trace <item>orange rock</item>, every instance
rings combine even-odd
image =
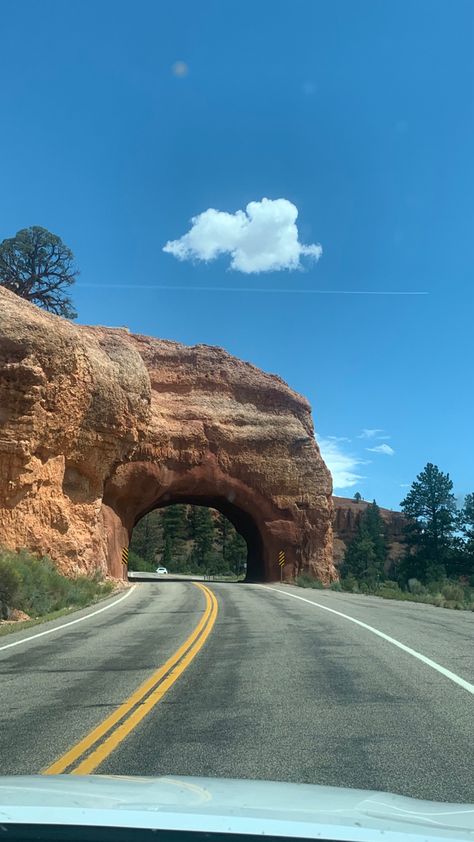
[[[333,496],[334,563],[339,566],[343,559],[347,546],[357,535],[361,516],[371,501],[362,500],[358,502],[351,498]],[[407,521],[403,513],[383,508],[380,508],[380,514],[384,523],[387,546],[387,556],[386,571],[390,570],[407,551],[405,540],[405,533]]]
[[[17,622],[30,620],[32,618],[28,614],[18,609],[12,609],[9,613],[8,621],[12,621]]]
[[[265,373],[218,348],[205,345],[189,346],[130,333],[125,329],[80,326],[52,315],[0,287],[0,543],[12,549],[24,548],[51,556],[65,573],[101,571],[117,577],[125,575],[121,555],[136,521],[151,509],[175,502],[201,503],[222,510],[248,542],[250,578],[272,581],[279,578],[278,552],[286,551],[285,579],[299,572],[310,572],[327,582],[333,579],[331,478],[315,441],[310,407],[306,399],[291,390],[279,377]]]

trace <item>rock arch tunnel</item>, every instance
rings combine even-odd
[[[265,506],[261,506],[262,511],[256,509],[255,500],[251,501],[228,484],[223,482],[204,481],[200,471],[195,472],[201,476],[174,483],[171,488],[157,490],[156,471],[150,471],[148,466],[135,466],[132,470],[124,471],[109,484],[104,500],[104,516],[109,542],[111,563],[115,576],[127,575],[122,560],[122,548],[128,546],[135,525],[147,514],[156,509],[179,503],[203,506],[215,509],[225,516],[245,540],[247,547],[247,569],[246,580],[254,582],[272,580],[279,576],[277,548],[272,553],[271,538],[267,533],[263,517]],[[127,476],[124,482],[124,472]]]
[[[154,507],[140,516],[136,522],[135,527],[150,511],[163,510],[176,503],[202,507],[217,511],[221,514],[232,524],[239,535],[244,539],[246,547],[246,563],[245,582],[266,582],[267,576],[264,564],[264,545],[260,531],[252,516],[225,498],[198,495],[193,497],[185,496],[175,497],[168,500],[162,505]]]
[[[132,334],[125,329],[80,326],[47,313],[0,287],[0,532],[4,546],[49,554],[66,573],[101,571],[117,577],[126,575],[120,558],[137,520],[149,510],[175,502],[198,502],[214,506],[232,521],[249,546],[249,577],[271,581],[279,578],[278,553],[283,549],[286,556],[285,579],[304,571],[327,582],[336,577],[332,556],[332,482],[316,443],[309,403],[275,375],[267,374],[218,348],[204,345],[189,347],[177,343]]]

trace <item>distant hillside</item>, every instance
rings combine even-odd
[[[151,512],[142,518],[134,528],[130,545],[129,570],[154,570],[159,563],[163,565],[172,573],[208,573],[219,574],[232,573],[238,576],[245,571],[247,560],[247,547],[244,539],[236,531],[233,525],[220,513],[214,509],[186,504],[175,504]]]
[[[361,515],[372,501],[361,500],[359,503],[352,498],[333,496],[334,512],[333,524],[334,536],[334,561],[337,567],[341,562],[348,544],[356,536]],[[379,509],[386,526],[386,535],[388,546],[388,563],[395,561],[405,553],[404,536],[404,528],[406,521],[403,513],[383,508]]]

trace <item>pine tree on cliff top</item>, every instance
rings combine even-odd
[[[24,299],[33,303],[52,313],[71,319],[77,316],[67,290],[75,281],[79,271],[73,266],[74,258],[72,251],[66,246],[58,236],[39,226],[19,230],[14,237],[3,240],[0,244],[0,284]]]

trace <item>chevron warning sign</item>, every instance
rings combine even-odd
[[[283,567],[284,566],[286,562],[285,553],[283,550],[280,550],[278,556],[278,560],[280,567]]]
[[[128,548],[124,547],[122,550],[122,561],[127,567],[128,565],[129,552]]]

